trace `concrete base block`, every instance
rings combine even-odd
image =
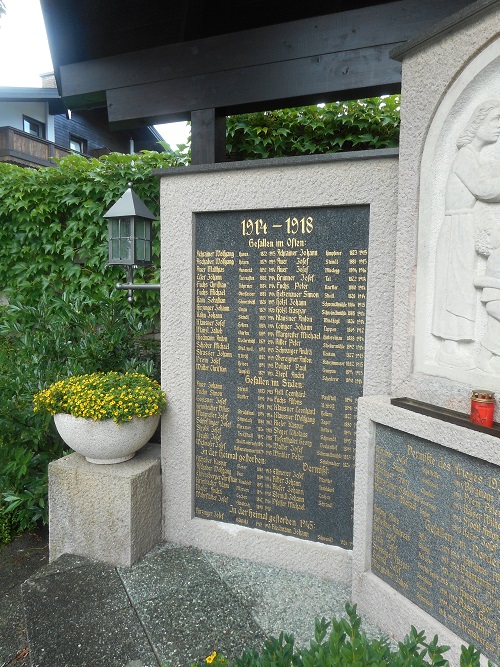
[[[74,453],[49,464],[49,545],[51,562],[66,553],[84,556],[118,566],[131,566],[161,541],[161,484],[160,445],[150,444],[137,453],[132,460],[112,465],[98,465],[87,462],[83,456]]]

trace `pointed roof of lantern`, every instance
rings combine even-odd
[[[153,220],[157,218],[157,216],[153,214],[142,200],[137,195],[132,188],[132,184],[129,184],[128,188],[124,194],[118,200],[104,215],[105,218],[135,216]]]

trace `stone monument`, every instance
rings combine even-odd
[[[469,420],[471,389],[500,390],[498,307],[499,303],[500,147],[500,8],[496,2],[478,2],[419,40],[414,40],[394,55],[403,61],[402,121],[400,147],[398,234],[392,381],[390,396],[360,398],[356,460],[353,595],[362,612],[377,620],[387,632],[400,639],[412,623],[452,647],[451,660],[457,663],[461,644],[473,643],[489,658],[496,660],[500,651],[500,614],[498,604],[500,585],[500,429],[472,425]]]
[[[172,169],[162,171],[162,331],[163,379],[170,403],[163,419],[164,538],[228,554],[315,573],[349,584],[351,580],[354,482],[354,447],[358,396],[388,393],[390,380],[397,172],[397,152],[390,150],[354,154],[317,156]]]
[[[161,538],[166,540],[315,574],[352,586],[352,598],[386,633],[401,640],[413,624],[452,647],[451,661],[458,661],[461,643],[472,642],[493,660],[500,654],[500,426],[489,428],[469,423],[471,389],[500,390],[500,7],[498,1],[481,0],[393,54],[404,62],[400,151],[388,150],[200,166],[161,170],[162,246],[162,380],[169,402],[162,420],[161,475],[157,456],[108,473],[115,541],[99,542],[104,520],[94,491],[102,482],[91,469],[77,475],[62,461],[51,465],[53,556],[68,551],[113,561],[118,544],[123,563],[133,562]],[[75,517],[85,509],[87,527],[67,520],[68,508]]]

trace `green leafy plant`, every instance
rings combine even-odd
[[[389,96],[274,110],[230,116],[226,118],[226,161],[243,160],[374,149],[399,146],[400,95]],[[190,137],[186,143],[177,147],[181,154],[190,159]],[[167,142],[159,142],[167,150],[171,150]]]
[[[399,118],[400,96],[394,95],[383,98],[373,98],[286,109],[239,115],[227,118],[226,158],[230,160],[255,159],[373,149],[397,146],[399,141]]]
[[[204,664],[212,665],[212,667],[229,667],[229,662],[224,656],[220,654],[215,651],[213,651],[210,655],[205,658]],[[197,663],[193,663],[192,667],[196,667]]]
[[[5,513],[5,507],[2,512],[2,503],[0,500],[0,551],[2,546],[9,543],[11,540],[11,535],[10,516]]]
[[[165,395],[158,383],[142,374],[136,373],[120,373],[110,371],[106,373],[96,373],[73,376],[56,382],[34,396],[34,412],[46,410],[50,414],[65,413],[77,417],[90,419],[97,421],[110,419],[119,424],[131,420],[135,417],[146,418],[161,413],[166,403]]]
[[[116,282],[123,281],[124,275],[122,267],[108,267],[107,225],[102,216],[126,190],[128,182],[132,182],[134,189],[152,212],[159,215],[159,179],[152,175],[152,170],[183,164],[186,158],[174,153],[144,152],[132,155],[113,154],[90,160],[76,154],[60,160],[56,167],[36,170],[0,163],[0,288],[8,299],[19,298],[26,305],[35,306],[44,295],[66,295],[90,298],[97,302],[110,297]],[[157,320],[159,312],[158,294],[143,291],[137,298],[137,304],[132,309],[148,320]],[[138,281],[159,283],[159,238],[158,233],[153,246],[154,268],[143,268],[136,273]],[[160,223],[156,221],[153,228],[158,232]]]
[[[65,446],[54,427],[51,415],[46,411],[34,413],[32,396],[63,377],[112,370],[122,373],[142,373],[159,380],[159,342],[150,336],[153,326],[130,308],[125,299],[104,297],[99,301],[63,293],[61,296],[44,294],[37,305],[27,305],[16,299],[0,309],[0,518],[7,515],[13,536],[26,529],[34,528],[39,522],[47,524],[47,466],[50,461],[61,457],[65,452]]]
[[[293,635],[281,632],[278,638],[270,637],[266,640],[260,653],[255,650],[246,650],[240,658],[229,661],[215,652],[203,662],[197,662],[191,667],[206,667],[205,663],[210,662],[214,666],[216,657],[218,661],[217,665],[236,667],[422,667],[431,665],[435,667],[450,667],[444,655],[450,648],[445,645],[440,645],[437,634],[431,641],[427,640],[425,632],[417,630],[412,626],[409,634],[395,648],[385,637],[368,639],[365,632],[361,628],[361,618],[357,613],[356,606],[346,603],[346,617],[328,621],[324,618],[315,620],[315,633],[308,648],[296,648]],[[468,648],[462,647],[460,667],[479,667],[481,653],[471,644]],[[488,667],[495,667],[492,663],[488,661]]]

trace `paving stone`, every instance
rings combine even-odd
[[[135,611],[132,606],[119,576],[114,567],[80,558],[66,557],[56,561],[23,584],[22,590],[24,606],[27,611],[27,629],[31,652],[32,665],[39,667],[91,667],[104,664],[119,667],[135,660],[140,662],[141,667],[157,667],[158,663]]]
[[[27,647],[26,628],[21,595],[20,587],[16,586],[1,596],[0,625],[0,666],[12,658],[20,651]],[[19,667],[19,662],[17,662],[15,667]]]
[[[113,667],[123,667],[131,662],[138,667],[158,667],[158,663],[135,612],[132,607],[107,612],[97,607],[94,616],[80,617],[76,608],[74,617],[57,615],[57,609],[51,608],[50,621],[40,626],[33,625],[28,628],[31,650],[31,658],[33,667]]]
[[[184,587],[210,580],[220,580],[220,577],[204,556],[201,550],[191,547],[167,546],[158,547],[145,557],[141,562],[130,568],[118,568],[119,573],[133,603],[156,598],[169,599]]]
[[[293,572],[244,560],[207,552],[205,556],[231,590],[251,612],[253,617],[266,634],[277,637],[283,631],[294,636],[296,645],[307,646],[314,636],[315,618],[325,617],[328,621],[335,616],[344,614],[345,603],[350,599],[348,586],[320,579],[311,575]]]
[[[43,528],[42,530],[23,534],[7,545],[0,549],[0,595],[2,595],[14,587],[24,582],[35,571],[40,568],[48,562],[48,532]]]
[[[330,618],[343,612],[348,588],[310,576],[202,551],[196,548],[166,543],[154,549],[135,566],[117,568],[82,557],[66,554],[48,565],[46,543],[35,542],[31,554],[26,551],[32,542],[23,540],[0,554],[0,565],[10,567],[9,574],[2,570],[0,594],[0,665],[14,657],[18,650],[27,647],[26,626],[31,650],[31,667],[160,667],[164,662],[171,667],[189,667],[194,660],[202,660],[215,649],[229,658],[239,657],[245,648],[260,649],[267,635],[278,635],[281,630],[293,633],[297,644],[307,644],[313,635],[315,616]],[[13,663],[18,667],[28,667],[27,657]],[[22,586],[22,599],[26,613],[25,623],[21,600],[21,580],[31,575]]]
[[[35,571],[48,562],[48,533],[45,528],[37,531],[26,533],[5,546],[0,551],[0,665],[11,662],[17,654],[27,648],[26,627],[25,618],[23,609],[20,585]],[[14,661],[15,667],[23,667],[28,664],[29,658]]]
[[[130,602],[119,576],[114,567],[88,560],[86,564],[73,568],[54,571],[53,563],[49,567],[48,573],[39,573],[34,577],[25,582],[22,587],[24,605],[30,609],[30,617],[33,623],[44,625],[54,621],[56,616],[60,616],[65,619],[76,611],[82,619],[93,616],[98,608],[108,613],[121,608],[130,607]]]
[[[137,611],[143,623],[148,629],[148,633],[162,660],[168,663],[169,667],[186,667],[196,660],[202,661],[215,650],[230,659],[240,656],[245,648],[262,648],[265,636],[248,611],[220,580],[215,584],[212,577],[209,581],[192,583],[181,588],[165,599],[155,598],[137,604]]]

